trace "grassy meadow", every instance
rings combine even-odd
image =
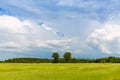
[[[15,64],[17,63],[13,64],[3,63],[4,64],[0,64],[0,80],[120,80],[120,64],[102,64],[98,63],[98,64],[92,63],[90,64],[91,63],[83,64],[85,63],[77,64],[51,64],[53,63],[46,64],[48,63],[42,64]]]

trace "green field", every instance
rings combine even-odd
[[[45,64],[47,63],[43,64],[9,64],[5,63],[7,64],[0,64],[0,80],[120,80],[120,64],[92,64],[94,63],[90,64],[51,64],[53,63]]]

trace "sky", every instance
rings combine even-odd
[[[110,56],[115,56],[119,57],[120,55],[120,21],[120,5],[119,0],[0,0],[0,60],[11,58],[20,57],[28,57],[47,58],[51,58],[52,53],[57,51],[60,55],[62,58],[63,53],[67,51],[69,51],[72,53],[72,57],[83,58],[98,58]]]

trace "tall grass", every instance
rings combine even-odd
[[[52,64],[48,63],[50,64],[0,64],[0,80],[120,80],[120,64]]]

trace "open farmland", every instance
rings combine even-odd
[[[92,64],[94,63],[90,64],[50,64],[52,63],[46,64],[48,63],[42,64],[15,64],[17,63],[13,64],[3,63],[4,64],[0,64],[0,80],[120,80],[120,64]]]

